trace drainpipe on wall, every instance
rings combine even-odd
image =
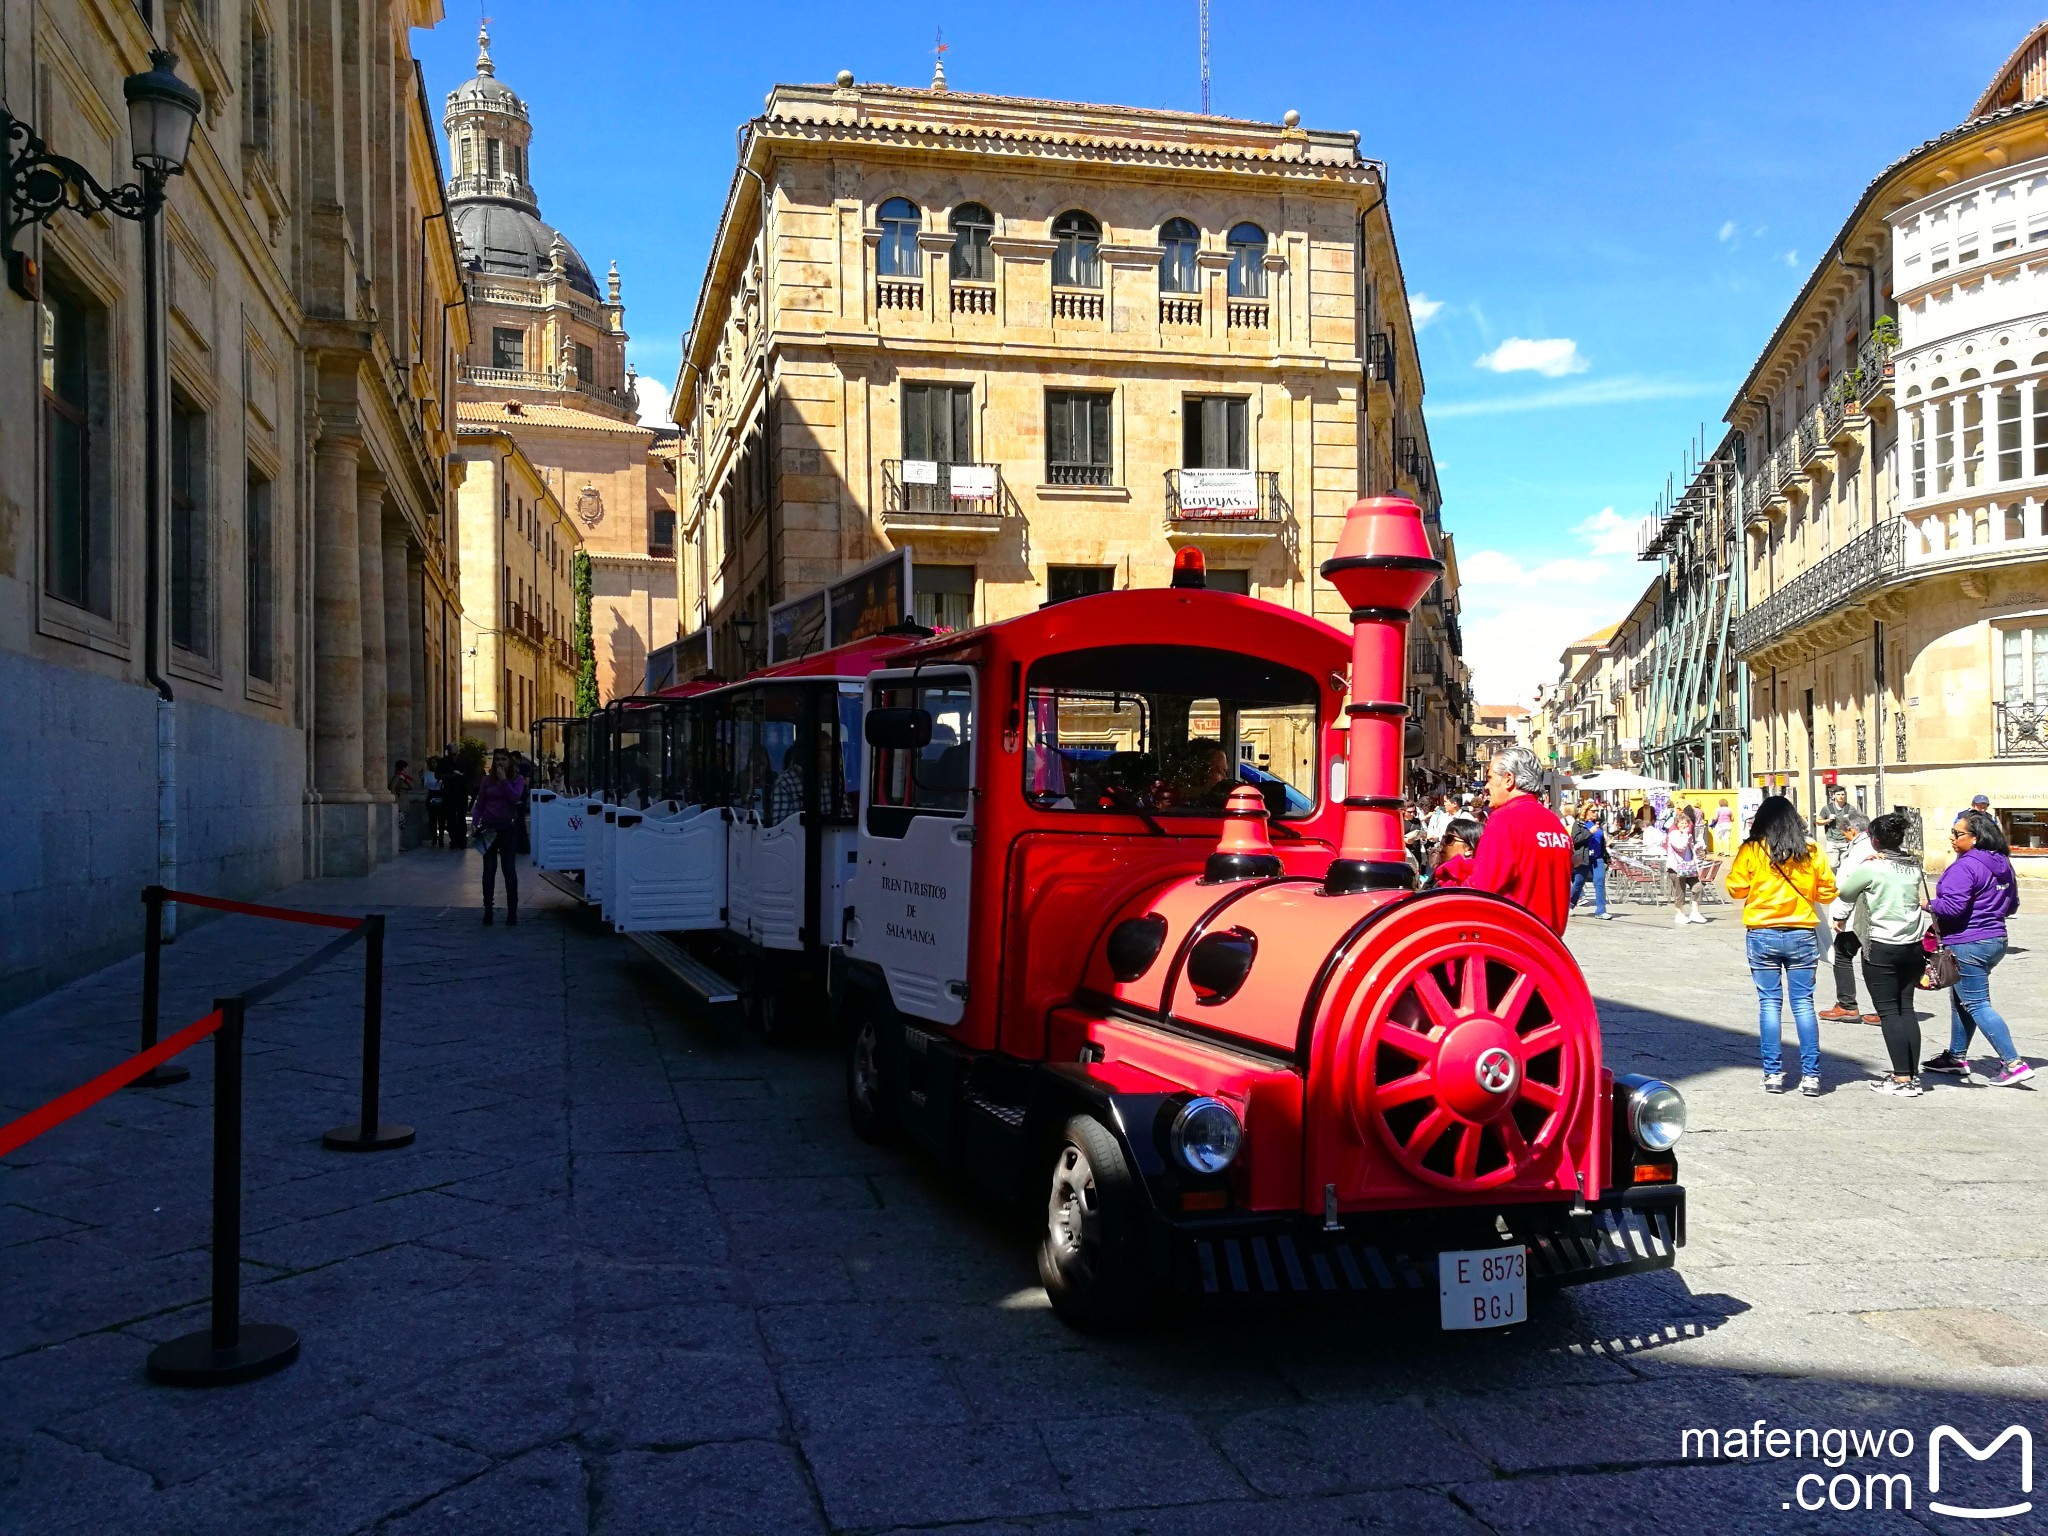
[[[1866,338],[1874,328],[1876,317],[1876,288],[1874,267],[1868,264],[1847,261],[1838,245],[1834,253],[1834,258],[1839,265],[1861,271],[1866,278]]]
[[[156,782],[157,794],[156,885],[175,888],[177,861],[176,728],[174,693],[160,670],[160,646],[162,566],[162,525],[167,502],[164,466],[167,403],[162,375],[167,351],[166,308],[162,297],[163,217],[161,204],[142,222],[145,353],[145,561],[144,670],[146,679],[156,690]],[[176,903],[160,903],[163,939],[176,937]]]

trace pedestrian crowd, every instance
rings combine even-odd
[[[1931,885],[1903,814],[1868,815],[1833,785],[1809,828],[1789,798],[1764,798],[1739,841],[1733,810],[1724,798],[1711,814],[1679,802],[1627,809],[1586,796],[1557,816],[1543,803],[1544,774],[1533,752],[1511,747],[1489,763],[1484,807],[1465,797],[1441,795],[1406,808],[1407,849],[1424,885],[1496,892],[1524,906],[1558,933],[1589,891],[1596,920],[1608,920],[1608,869],[1624,845],[1636,866],[1660,873],[1676,926],[1704,923],[1698,897],[1717,857],[1728,856],[1725,893],[1741,907],[1746,957],[1757,996],[1763,1089],[1786,1092],[1782,1026],[1789,1011],[1797,1044],[1800,1094],[1821,1094],[1820,1024],[1856,1022],[1880,1028],[1890,1067],[1869,1086],[1888,1097],[1919,1097],[1926,1072],[1974,1080],[1970,1051],[1979,1034],[1997,1057],[1983,1078],[2001,1087],[2026,1084],[2034,1074],[1992,998],[1991,975],[2008,952],[2007,921],[2021,904],[2007,838],[1984,795],[1956,817],[1948,832],[1952,860]],[[1923,1060],[1917,998],[1944,990],[1950,995],[1947,1047]],[[1814,993],[1823,953],[1833,978],[1834,1004],[1817,1012]],[[1870,1011],[1858,1002],[1858,969]]]

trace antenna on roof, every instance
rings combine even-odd
[[[1198,0],[1200,72],[1200,110],[1203,115],[1209,115],[1211,110],[1210,68],[1210,0]]]

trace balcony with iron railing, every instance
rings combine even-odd
[[[1164,515],[1168,534],[1207,539],[1271,539],[1285,531],[1288,509],[1278,490],[1278,472],[1228,469],[1173,469],[1165,472]]]
[[[894,531],[921,531],[984,536],[998,534],[1022,515],[1006,483],[998,464],[953,464],[922,460],[887,459],[882,462],[884,527]]]
[[[1898,575],[1904,567],[1903,523],[1894,517],[1868,530],[1758,602],[1733,622],[1730,644],[1737,655],[1749,655],[1783,635],[1830,614]]]
[[[1993,756],[2000,757],[2048,758],[2048,701],[1994,701],[1994,737]]]

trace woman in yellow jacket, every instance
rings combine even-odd
[[[1759,999],[1759,1029],[1765,1092],[1784,1092],[1785,1080],[1781,1057],[1782,1013],[1788,995],[1799,1045],[1802,1095],[1820,1094],[1818,1021],[1812,1001],[1819,955],[1816,930],[1820,914],[1836,897],[1835,879],[1825,855],[1809,840],[1804,823],[1788,798],[1773,795],[1763,800],[1725,878],[1729,895],[1743,903],[1747,957]]]

